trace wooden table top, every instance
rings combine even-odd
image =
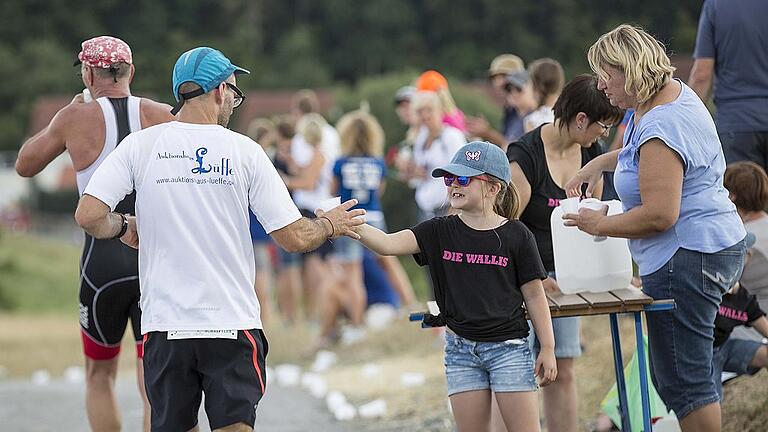
[[[590,293],[547,295],[547,299],[549,304],[552,317],[560,317],[593,315],[642,311],[648,304],[673,303],[672,299],[655,301],[640,290],[635,288],[626,288],[624,289],[598,293]]]

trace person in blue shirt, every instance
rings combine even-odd
[[[624,24],[601,36],[588,52],[589,65],[598,76],[598,85],[615,107],[636,110],[628,124],[622,149],[601,155],[583,167],[564,188],[571,197],[581,195],[581,186],[586,182],[588,197],[604,171],[614,171],[615,186],[624,208],[624,213],[606,217],[607,207],[598,212],[582,208],[578,214],[564,214],[565,223],[593,235],[628,238],[631,253],[638,266],[645,293],[655,299],[675,299],[676,310],[647,314],[650,365],[654,384],[664,403],[677,414],[683,431],[721,431],[719,395],[711,376],[713,356],[714,323],[723,294],[739,279],[745,258],[745,229],[723,183],[725,160],[711,115],[693,90],[672,76],[674,70],[662,44],[642,29]]]
[[[342,156],[334,163],[331,190],[332,195],[340,195],[343,202],[352,197],[358,200],[357,208],[366,209],[366,222],[386,230],[380,199],[385,184],[386,166],[383,159],[384,133],[378,121],[369,113],[362,111],[354,111],[344,115],[337,124],[340,137]],[[339,292],[331,295],[331,299],[336,298],[349,316],[352,325],[359,334],[367,304],[363,270],[363,246],[350,238],[340,238],[335,241],[333,256],[342,267],[344,277],[340,282]],[[380,259],[403,303],[408,304],[413,301],[413,291],[409,280],[398,260],[394,258],[389,257]],[[337,308],[325,298],[323,311],[321,336],[330,336],[334,331]]]
[[[715,122],[727,163],[742,161],[753,161],[768,170],[768,26],[765,21],[768,16],[768,0],[741,0],[737,2],[726,0],[707,0],[702,6],[694,54],[695,61],[689,79],[689,86],[706,102],[714,83],[714,102],[716,107]]]

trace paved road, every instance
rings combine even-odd
[[[36,385],[26,381],[0,381],[0,430],[22,432],[85,432],[89,430],[85,416],[84,399],[84,384],[61,381],[53,381],[45,385]],[[256,431],[282,432],[315,431],[344,432],[361,429],[362,424],[337,422],[325,408],[323,401],[315,399],[298,389],[287,389],[272,385],[260,405],[257,416]],[[117,386],[119,403],[123,412],[123,431],[141,431],[141,404],[131,379],[119,379]],[[201,430],[210,430],[205,415],[200,415]]]

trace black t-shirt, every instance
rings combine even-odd
[[[545,154],[544,144],[541,138],[541,126],[522,136],[518,141],[510,144],[507,151],[507,157],[510,162],[517,162],[531,187],[531,196],[528,204],[521,216],[520,220],[528,227],[535,236],[539,251],[546,270],[550,272],[555,271],[552,244],[550,219],[553,209],[558,206],[561,199],[567,198],[566,192],[555,183],[550,174]],[[599,145],[594,144],[589,148],[582,148],[581,155],[581,167],[602,153]]]
[[[494,230],[479,231],[469,227],[456,215],[432,218],[412,228],[421,252],[413,256],[419,265],[428,265],[434,289],[435,298],[447,326],[458,335],[474,341],[496,342],[528,336],[528,326],[523,308],[522,285],[536,279],[544,279],[546,275],[532,233],[519,221],[511,220]]]
[[[724,294],[715,321],[714,347],[718,347],[726,341],[735,327],[742,326],[749,326],[753,322],[766,314],[760,308],[755,296],[749,293],[747,289],[742,285],[735,294],[729,293]]]

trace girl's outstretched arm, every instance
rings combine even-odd
[[[535,373],[540,379],[540,385],[545,386],[556,380],[557,372],[557,366],[554,351],[554,336],[551,317],[549,307],[541,280],[538,279],[525,283],[521,288],[525,303],[526,308],[532,321],[535,333],[540,343],[540,350],[536,362]]]
[[[374,227],[367,224],[363,224],[354,229],[361,237],[359,240],[367,247],[380,255],[407,255],[419,253],[420,251],[415,235],[409,228],[395,233],[388,234]]]

